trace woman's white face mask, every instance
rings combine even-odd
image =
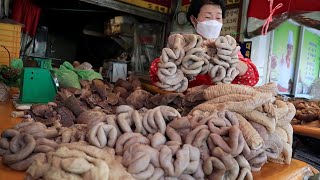
[[[221,23],[216,20],[207,20],[209,21],[198,22],[195,28],[197,33],[202,36],[206,38],[207,39],[215,39],[219,37],[221,31],[222,25],[222,23]]]

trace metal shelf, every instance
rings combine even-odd
[[[80,1],[96,5],[109,8],[120,11],[135,15],[158,21],[165,23],[168,21],[168,18],[166,14],[151,10],[139,7],[129,4],[113,0],[80,0]]]

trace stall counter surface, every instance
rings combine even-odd
[[[301,161],[293,159],[290,165],[285,165],[273,163],[268,163],[262,167],[261,171],[253,173],[253,178],[258,180],[261,179],[267,180],[270,179],[303,179],[304,176],[311,173],[319,173],[307,164]],[[12,118],[11,113],[14,109],[13,105],[11,100],[4,102],[0,103],[0,133],[5,129],[12,127],[22,120],[18,118]],[[17,180],[24,179],[26,173],[12,170],[7,167],[0,162],[0,180],[4,179]]]
[[[292,125],[293,127],[294,133],[305,136],[314,138],[319,139],[320,139],[320,128],[315,127],[311,127],[300,125]]]
[[[14,109],[12,102],[12,100],[9,100],[5,102],[0,102],[0,132],[4,131],[4,130],[12,127],[21,121],[21,118],[13,118],[11,117],[11,113]],[[23,172],[15,171],[10,169],[2,163],[2,159],[1,157],[0,164],[0,180],[19,180],[24,179],[25,175],[25,173]]]

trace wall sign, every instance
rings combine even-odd
[[[273,34],[269,69],[270,71],[270,77],[269,81],[277,83],[278,91],[279,94],[292,94],[292,91],[294,83],[294,78],[296,63],[298,48],[299,41],[300,25],[287,21],[274,30]]]
[[[240,50],[242,55],[246,58],[249,58],[250,60],[251,56],[252,42],[253,41],[247,41],[249,42],[244,42],[239,44],[241,48]]]
[[[301,31],[300,40],[300,49],[298,53],[298,58],[299,60],[297,64],[296,73],[295,86],[294,91],[294,95],[297,97],[301,97],[310,98],[311,86],[315,79],[319,77],[320,59],[320,31],[311,31],[310,29],[303,27]]]
[[[163,13],[167,13],[169,9],[171,1],[169,0],[117,0],[123,2],[137,6],[147,9],[153,10],[156,11]]]
[[[223,27],[221,31],[221,34],[222,36],[229,35],[233,36],[235,39],[238,34],[239,24],[239,15],[241,18],[240,12],[240,8],[234,8],[230,9],[227,9],[226,12],[226,16],[223,20]]]

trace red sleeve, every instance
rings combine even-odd
[[[155,59],[154,61],[152,61],[149,71],[151,81],[154,86],[155,84],[155,83],[159,81],[159,79],[157,75],[158,69],[158,63],[160,62],[160,58]]]
[[[239,60],[240,60],[246,63],[248,67],[248,68],[247,72],[243,75],[242,76],[238,76],[231,82],[234,84],[240,84],[244,85],[253,86],[257,84],[259,80],[259,75],[258,71],[256,67],[252,62],[250,59],[239,56]]]

